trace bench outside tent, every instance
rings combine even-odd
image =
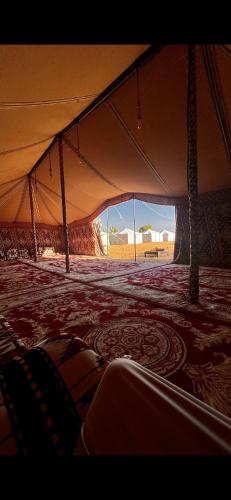
[[[159,257],[159,255],[163,255],[165,254],[169,255],[169,251],[168,248],[164,249],[162,249],[156,248],[156,249],[149,251],[145,251],[144,254],[145,257],[150,256]]]

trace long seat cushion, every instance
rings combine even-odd
[[[102,357],[89,348],[86,343],[74,335],[59,335],[43,342],[36,347],[48,358],[53,368],[54,376],[59,377],[68,397],[72,404],[77,418],[81,423],[84,419],[107,364]],[[14,409],[14,401],[11,401],[13,408],[9,408],[9,402],[6,398],[11,396],[3,386],[7,386],[5,379],[6,369],[12,361],[6,361],[3,365],[6,368],[0,372],[0,455],[36,454],[36,449],[27,449],[28,436],[23,436],[23,425],[21,413],[17,414],[16,405]],[[43,391],[39,385],[39,381],[31,380],[35,375],[29,371],[24,373],[28,378],[24,384],[30,384],[32,392],[37,384],[38,386],[34,394],[41,398],[41,412],[44,411],[44,416],[47,422],[51,422],[49,410],[49,398],[45,401]],[[51,455],[56,455],[56,447],[60,454],[66,454],[58,447],[56,441],[60,438],[53,432],[50,437],[54,440],[54,447],[51,440]],[[22,369],[27,363],[28,354],[24,352],[21,356],[14,359],[14,363],[19,363]],[[33,439],[36,432],[36,423],[31,431]],[[40,423],[43,415],[39,415]],[[73,441],[73,450],[75,445]]]

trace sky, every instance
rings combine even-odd
[[[175,207],[171,206],[166,206],[148,203],[137,200],[135,200],[135,228],[137,232],[140,227],[148,224],[152,225],[153,230],[160,231],[165,229],[169,231],[175,232]],[[108,226],[115,226],[120,231],[126,228],[134,229],[133,204],[133,200],[109,207],[109,217]],[[107,216],[108,208],[96,218],[101,220],[104,231],[107,231]]]

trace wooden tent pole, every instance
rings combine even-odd
[[[135,199],[133,194],[133,212],[134,228],[134,259],[136,263],[137,258],[136,251],[136,235],[135,228],[136,230],[135,225]]]
[[[109,254],[109,208],[108,206],[107,213],[107,257]]]
[[[196,85],[196,50],[195,45],[188,45],[188,85],[187,108],[188,149],[187,171],[188,187],[189,211],[190,243],[190,272],[189,285],[190,303],[193,304],[198,303],[199,299],[199,266],[198,243],[198,200],[197,157],[197,130]]]
[[[61,189],[62,203],[63,225],[64,242],[65,246],[66,266],[66,273],[70,273],[69,252],[69,246],[68,229],[66,213],[66,205],[65,188],[64,169],[63,154],[63,150],[62,137],[59,137],[58,141],[59,149],[60,174],[60,181]]]
[[[34,261],[37,262],[38,260],[37,243],[36,228],[35,224],[34,207],[32,189],[32,185],[31,174],[29,174],[28,177],[29,190],[30,206],[31,213],[32,229],[33,235],[34,253]]]

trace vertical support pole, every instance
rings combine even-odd
[[[109,208],[108,206],[107,213],[107,256],[109,256]]]
[[[133,213],[134,229],[134,259],[136,263],[137,258],[136,251],[136,232],[135,215],[135,199],[133,194]]]
[[[37,262],[38,260],[37,242],[36,229],[35,222],[34,209],[33,196],[32,189],[32,185],[31,174],[29,174],[28,177],[29,190],[30,206],[31,213],[32,229],[33,235],[34,253],[34,261]]]
[[[199,299],[199,267],[198,244],[198,195],[197,162],[197,113],[196,90],[196,50],[195,45],[188,45],[188,85],[187,108],[187,120],[188,142],[187,176],[188,182],[189,215],[190,239],[190,272],[189,285],[190,303],[193,304],[198,303]]]
[[[63,150],[62,137],[59,137],[58,141],[59,151],[60,173],[60,181],[61,189],[62,203],[63,225],[64,242],[65,246],[66,268],[66,273],[70,273],[69,252],[69,248],[68,229],[66,213],[66,207],[65,188],[64,169],[63,154]]]

